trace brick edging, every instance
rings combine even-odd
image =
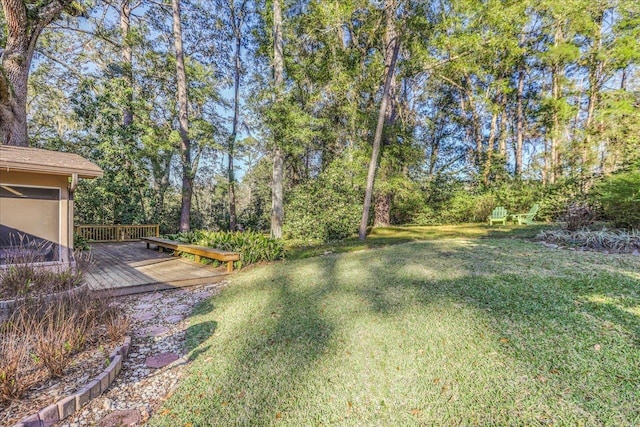
[[[110,364],[106,369],[78,391],[42,409],[37,413],[23,419],[13,426],[15,427],[43,427],[58,423],[82,408],[83,405],[106,391],[117,376],[121,370],[123,361],[128,355],[131,344],[131,336],[126,336],[122,345],[114,350],[109,356]]]

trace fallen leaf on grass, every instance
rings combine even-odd
[[[171,413],[171,410],[167,409],[165,409],[160,412],[160,415],[165,416]]]
[[[275,417],[276,419],[280,419],[282,418],[282,414],[283,413],[280,412],[276,413]]]
[[[347,404],[349,408],[352,408],[353,405],[351,401],[348,401]]]
[[[416,408],[415,408],[411,410],[411,414],[415,416],[420,414],[421,412],[422,414],[422,411]]]
[[[595,344],[594,346],[594,350],[596,351],[600,351],[601,349],[601,345],[599,344]]]
[[[499,342],[500,341],[502,343],[508,343],[509,341],[509,339],[507,338],[500,338]]]

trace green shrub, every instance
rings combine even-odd
[[[444,204],[441,213],[441,218],[444,223],[481,222],[486,220],[497,204],[495,196],[491,193],[473,194],[468,191],[462,189],[455,192],[452,198]]]
[[[413,216],[411,220],[411,224],[424,226],[429,225],[439,225],[441,222],[440,216],[438,214],[433,208],[425,204],[420,211],[416,212]]]
[[[640,228],[640,171],[633,171],[616,174],[606,178],[595,187],[595,197],[602,207],[605,218],[613,222],[616,227],[629,228]]]
[[[83,236],[79,234],[74,232],[73,237],[74,241],[73,245],[73,249],[76,251],[80,251],[89,250],[90,246],[87,241]]]
[[[344,170],[334,170],[327,171],[315,179],[297,186],[288,196],[285,211],[284,231],[287,238],[303,241],[320,241],[324,242],[340,240],[350,236],[357,232],[362,212],[362,196],[354,188]]]
[[[234,264],[237,268],[263,261],[272,261],[284,258],[284,243],[280,240],[271,238],[261,233],[253,231],[238,232],[216,231],[197,230],[191,232],[168,235],[166,237],[170,239],[186,243],[195,244],[227,251],[231,251],[240,252],[241,256],[240,261],[235,262]]]

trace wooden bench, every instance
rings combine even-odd
[[[145,237],[140,239],[145,242],[148,250],[151,244],[156,244],[158,251],[162,252],[164,248],[170,249],[176,251],[181,243],[176,241],[161,238],[157,237]]]
[[[220,250],[203,246],[188,244],[176,241],[154,237],[141,238],[150,249],[150,244],[155,244],[160,252],[165,248],[173,250],[174,254],[178,252],[182,252],[192,254],[195,256],[195,262],[199,263],[202,257],[208,258],[227,263],[227,272],[233,272],[233,262],[240,260],[240,253]]]

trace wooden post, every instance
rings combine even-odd
[[[159,224],[156,224],[155,227],[155,237],[159,237]]]
[[[228,273],[232,273],[233,269],[233,261],[228,261],[227,264],[227,271]]]

